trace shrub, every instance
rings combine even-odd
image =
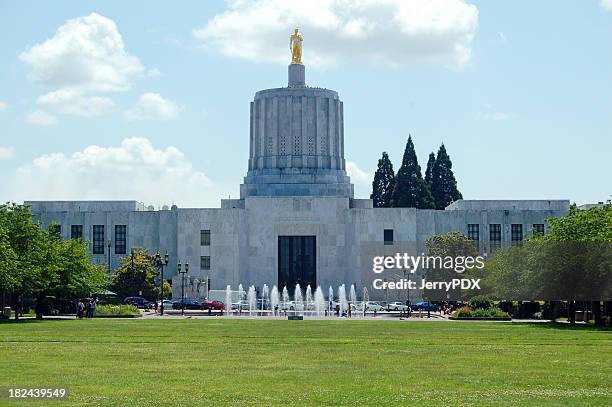
[[[474,296],[469,302],[470,307],[474,308],[475,309],[487,309],[491,308],[492,304],[492,302],[490,298],[486,296]]]
[[[498,308],[493,307],[486,309],[473,309],[469,307],[462,307],[453,313],[453,316],[459,318],[506,318],[510,315]]]
[[[115,315],[139,315],[139,311],[135,306],[131,305],[98,305],[96,308],[96,315],[104,316]]]

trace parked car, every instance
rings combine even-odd
[[[173,309],[173,306],[174,302],[170,300],[163,300],[163,306],[165,310],[172,309]],[[161,301],[157,301],[158,310],[159,308],[160,310],[162,302]]]
[[[387,311],[405,311],[409,310],[409,307],[402,302],[391,302],[387,304]]]
[[[203,307],[202,306],[199,301],[192,299],[185,299],[184,301],[184,306],[186,310],[199,310]],[[177,310],[181,310],[183,305],[183,302],[180,300],[173,302],[173,309]]]
[[[220,301],[216,300],[204,300],[201,305],[203,311],[204,310],[219,310],[223,311],[225,307],[224,303]]]
[[[154,303],[150,302],[144,298],[142,297],[126,297],[124,300],[124,304],[137,306],[135,307],[145,309],[150,309],[154,307]]]
[[[376,311],[377,312],[384,311],[385,309],[382,305],[376,302],[369,301],[365,303],[365,306],[366,312],[372,312]],[[356,306],[355,310],[363,312],[364,306],[364,302],[361,302]]]
[[[434,312],[438,311],[438,306],[430,302],[417,302],[419,303],[414,304],[414,309],[417,310],[430,311]]]
[[[249,307],[249,302],[245,300],[243,300],[239,302],[235,302],[231,304],[231,309],[234,310],[242,309],[243,311],[246,310],[248,311]]]

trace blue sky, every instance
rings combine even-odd
[[[429,154],[444,142],[452,159],[456,178],[465,199],[569,199],[580,204],[607,200],[612,195],[610,161],[612,149],[612,1],[507,1],[415,0],[399,5],[390,0],[365,7],[331,2],[269,2],[186,2],[54,2],[52,6],[28,1],[0,3],[0,129],[0,201],[32,199],[134,199],[156,205],[176,203],[180,206],[218,206],[220,198],[237,197],[248,159],[249,103],[257,90],[286,85],[286,66],[289,62],[288,37],[294,25],[302,27],[307,84],[337,90],[345,105],[345,151],[359,198],[369,197],[371,176],[382,151],[388,151],[397,170],[408,134],[412,134],[422,168]]]

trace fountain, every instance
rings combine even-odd
[[[229,316],[231,315],[232,296],[231,287],[230,285],[227,285],[226,289],[225,302],[225,307],[226,315]]]
[[[321,316],[325,309],[325,301],[324,296],[322,290],[320,286],[318,286],[315,291],[314,298],[315,309],[317,317],[321,317]]]
[[[348,309],[348,305],[346,297],[346,288],[344,284],[342,284],[339,288],[339,301],[341,316],[343,312],[344,312]]]
[[[350,303],[354,306],[355,306],[357,301],[355,285],[353,284],[351,284],[350,291],[350,297],[349,295]]]
[[[305,310],[310,310],[311,306],[312,306],[314,301],[313,300],[312,290],[310,285],[307,285],[305,297],[306,302],[305,306]]]
[[[334,298],[333,290],[332,286],[329,286],[328,293],[328,311],[331,316],[333,311],[333,309],[332,311]]]
[[[264,284],[262,290],[261,309],[261,310],[265,310],[266,309],[268,304],[269,304],[269,290],[267,284]]]
[[[276,285],[274,285],[271,291],[271,299],[270,297],[271,305],[271,309],[274,317],[275,315],[276,317],[276,311],[279,305],[279,294],[278,289]]]
[[[248,295],[249,311],[249,315],[251,315],[252,317],[252,312],[257,310],[257,301],[255,288],[252,284],[249,288]]]
[[[303,310],[303,300],[301,288],[299,283],[297,283],[295,288],[294,297],[294,309],[296,312],[300,310]]]
[[[289,296],[288,291],[286,286],[284,286],[282,292],[282,301],[283,299],[282,309],[287,309],[289,300]]]
[[[242,284],[239,284],[238,289],[238,311],[239,315],[241,314],[242,310],[242,305],[244,292]]]
[[[364,317],[366,316],[368,301],[369,303],[369,296],[368,292],[367,287],[364,286],[363,289],[363,299],[362,297],[363,305],[363,315]]]

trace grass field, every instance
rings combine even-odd
[[[0,386],[37,387],[69,387],[70,397],[57,405],[143,406],[236,405],[499,405],[507,406],[612,405],[612,331],[587,328],[553,327],[541,324],[481,323],[474,322],[326,321],[276,321],[207,319],[179,320],[96,320],[0,323]],[[15,402],[23,407],[28,402]]]

